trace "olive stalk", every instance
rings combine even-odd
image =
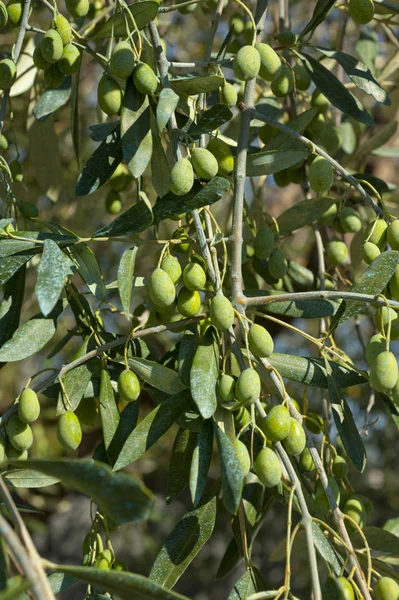
[[[259,306],[277,302],[282,302],[302,300],[335,300],[342,299],[359,301],[379,306],[389,306],[395,309],[399,309],[399,302],[397,301],[383,298],[380,294],[375,295],[346,291],[324,290],[317,290],[315,291],[297,292],[251,297],[241,296],[238,300],[239,304],[246,306]]]

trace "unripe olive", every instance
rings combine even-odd
[[[297,37],[294,32],[287,30],[289,31],[282,31],[280,32],[275,36],[278,43],[282,45],[287,47],[291,47],[295,45],[297,40]]]
[[[317,480],[315,488],[315,497],[316,507],[319,512],[323,514],[328,514],[331,509],[326,495],[324,489],[320,480]],[[337,482],[334,477],[328,476],[328,482],[336,502],[339,506],[340,494],[340,490]]]
[[[173,194],[180,196],[187,194],[191,189],[193,185],[194,181],[194,177],[193,168],[191,162],[186,158],[182,158],[175,163],[172,168],[170,175],[170,189]]]
[[[233,324],[235,316],[234,310],[230,301],[224,296],[220,293],[217,293],[212,299],[210,303],[210,316],[212,324],[220,331],[224,332]]]
[[[386,243],[387,235],[387,231],[388,225],[384,219],[377,219],[369,224],[365,230],[364,239],[377,245],[380,250],[384,250],[383,249]]]
[[[237,13],[234,13],[231,17],[229,21],[229,25],[233,32],[235,36],[239,36],[244,30],[245,26],[245,22],[241,15]]]
[[[176,286],[179,282],[182,275],[182,271],[180,263],[178,259],[174,256],[170,254],[165,254],[162,259],[161,267],[169,276]]]
[[[120,213],[122,209],[122,203],[121,198],[119,192],[114,190],[110,190],[106,197],[105,202],[105,208],[108,213],[112,215],[116,215]]]
[[[234,400],[235,396],[235,382],[234,378],[230,375],[224,373],[219,376],[217,387],[218,393],[220,397],[223,402],[230,402]]]
[[[192,291],[198,290],[204,287],[206,282],[206,276],[205,272],[202,267],[198,264],[193,262],[186,265],[183,271],[183,282],[186,288]]]
[[[231,108],[237,104],[238,96],[237,92],[234,86],[230,83],[226,82],[222,88],[220,93],[221,95],[221,99],[222,103],[227,105],[227,106]]]
[[[237,400],[246,404],[246,405],[251,404],[259,398],[261,389],[261,382],[258,374],[256,370],[252,368],[248,368],[243,370],[237,380],[235,388],[235,392]]]
[[[294,87],[294,80],[292,71],[290,67],[286,64],[282,64],[276,73],[271,83],[271,90],[273,94],[277,97],[283,97],[289,94],[293,91]]]
[[[218,163],[216,158],[208,149],[196,147],[192,152],[191,157],[192,164],[196,174],[201,179],[208,180],[216,176],[219,168]]]
[[[324,112],[329,108],[330,104],[330,102],[326,96],[317,88],[313,92],[311,100],[311,105],[313,108],[317,108],[319,111]]]
[[[274,244],[275,240],[273,231],[267,226],[263,226],[257,233],[255,238],[254,245],[255,256],[260,259],[267,260],[270,256],[274,248]]]
[[[0,30],[1,30],[7,25],[8,19],[8,15],[7,8],[4,3],[0,0]]]
[[[350,207],[346,207],[342,209],[339,218],[340,224],[344,232],[349,233],[355,233],[361,230],[362,224],[360,217],[356,210]]]
[[[31,423],[37,420],[40,414],[40,404],[36,392],[30,388],[25,388],[22,392],[19,399],[18,408],[18,414],[21,421],[25,423]]]
[[[66,7],[70,15],[75,18],[80,18],[86,16],[89,10],[89,0],[66,0]]]
[[[175,244],[174,247],[175,252],[179,253],[183,253],[187,252],[191,244],[183,242],[179,244]],[[172,238],[182,240],[188,240],[189,238],[188,234],[184,231],[178,230],[176,230],[173,234]]]
[[[320,156],[317,156],[313,161],[309,168],[308,177],[310,186],[316,193],[321,194],[328,192],[331,188],[334,182],[334,172],[333,168],[327,160]]]
[[[256,43],[255,46],[260,56],[260,63],[259,76],[266,81],[272,81],[274,77],[279,69],[281,65],[281,60],[279,56],[271,46],[265,43]]]
[[[327,254],[329,261],[331,265],[342,265],[346,263],[349,255],[347,246],[344,242],[334,237],[328,242],[327,249]]]
[[[60,417],[57,424],[57,437],[60,444],[65,450],[76,450],[80,444],[82,439],[82,432],[80,423],[75,413],[71,411],[68,411],[63,414]]]
[[[253,79],[258,75],[261,64],[261,59],[258,51],[253,45],[245,45],[239,49],[234,59],[233,67],[235,75],[239,80],[246,81]]]
[[[14,159],[16,160],[11,161],[9,165],[10,171],[14,182],[19,182],[19,183],[23,181],[23,171],[22,166],[18,159]]]
[[[397,311],[389,307],[384,306],[377,309],[375,317],[375,323],[378,330],[387,332],[388,324],[389,320],[391,322],[390,337],[391,340],[395,340],[399,339],[399,317]]]
[[[249,453],[247,447],[241,440],[237,439],[234,442],[234,448],[241,465],[243,476],[244,478],[249,473],[251,465],[251,461]]]
[[[387,241],[393,250],[399,250],[399,219],[397,219],[390,223],[390,224],[387,229]]]
[[[274,345],[272,337],[269,333],[265,328],[258,324],[253,324],[250,328],[248,334],[248,342],[250,351],[256,356],[261,357],[269,357],[273,353]]]
[[[185,317],[191,317],[197,315],[201,307],[201,299],[200,295],[198,291],[193,291],[183,287],[180,291],[178,295],[177,302],[177,308],[181,315]]]
[[[393,274],[389,282],[389,290],[392,296],[395,300],[399,300],[399,265],[397,265]]]
[[[129,369],[125,369],[125,370],[121,372],[118,378],[118,392],[121,399],[126,402],[133,402],[137,400],[140,394],[141,389],[139,381],[137,376],[134,372]]]
[[[96,556],[95,566],[99,569],[106,570],[111,569],[112,565],[112,562],[113,558],[111,552],[107,549],[105,549]]]
[[[377,600],[399,600],[399,586],[395,580],[389,577],[384,576],[379,579],[376,586],[375,591]]]
[[[145,95],[153,95],[158,87],[158,79],[153,70],[150,66],[142,62],[137,64],[134,68],[133,73],[133,81],[136,88],[139,92]]]
[[[337,215],[338,210],[337,205],[338,204],[334,203],[322,214],[318,221],[320,225],[330,225],[334,222]]]
[[[291,417],[290,421],[290,425],[289,432],[287,436],[283,441],[284,447],[287,453],[293,456],[298,455],[302,453],[306,445],[306,435],[304,430],[301,424],[295,419]]]
[[[362,248],[362,257],[364,261],[368,264],[371,264],[372,261],[379,256],[381,252],[377,245],[372,243],[373,242],[365,242]]]
[[[343,510],[344,513],[354,521],[362,529],[366,523],[366,519],[367,517],[364,505],[360,498],[356,495],[352,495],[345,503]],[[352,529],[354,527],[349,521],[349,525]]]
[[[19,26],[21,21],[23,8],[23,4],[21,0],[10,0],[7,4],[8,22],[9,26],[15,27]]]
[[[121,79],[127,79],[133,72],[135,64],[135,56],[131,44],[125,40],[116,44],[112,52],[109,65],[111,75],[112,75]]]
[[[59,33],[54,29],[49,29],[45,34],[42,39],[40,45],[41,51],[44,59],[51,64],[55,63],[61,58],[63,50],[63,42]]]
[[[299,467],[300,471],[304,473],[314,471],[315,467],[314,461],[309,449],[305,447],[299,458]]]
[[[375,390],[381,392],[393,389],[398,379],[398,367],[395,355],[391,351],[385,350],[378,354],[370,365],[370,383]]]
[[[289,433],[291,425],[291,419],[290,414],[287,408],[281,405],[276,405],[269,412],[266,419],[263,422],[264,428],[267,438],[274,442],[281,441],[287,437]]]
[[[366,346],[365,353],[366,359],[369,364],[374,363],[377,356],[379,354],[387,349],[387,341],[385,337],[381,333],[377,333],[371,337],[369,341]]]
[[[29,425],[21,420],[18,415],[14,414],[8,419],[6,427],[6,432],[9,440],[13,447],[20,452],[22,452],[29,449],[33,442],[33,435],[32,430]]]
[[[349,0],[348,9],[350,15],[355,23],[360,24],[367,24],[373,19],[374,15],[374,4],[373,0]]]
[[[0,89],[5,90],[9,90],[15,81],[17,73],[16,69],[16,65],[14,61],[10,59],[4,59],[0,61]]]
[[[355,600],[355,595],[353,587],[350,581],[344,577],[336,578],[329,576],[323,586],[322,590],[323,600]]]
[[[321,135],[321,143],[329,154],[334,154],[341,148],[342,144],[342,136],[341,129],[335,125],[331,122],[326,124],[326,125]]]
[[[251,416],[248,410],[248,409],[243,406],[237,411],[233,412],[236,431],[240,431],[242,429],[251,422]]]
[[[346,460],[344,457],[337,455],[334,459],[332,468],[333,472],[333,473],[337,478],[342,479],[346,477],[348,473],[348,465]]]
[[[152,302],[158,307],[168,307],[172,305],[175,299],[175,287],[173,282],[169,275],[161,268],[156,268],[150,276],[149,287],[149,295]]]
[[[98,85],[97,94],[98,103],[101,110],[109,116],[115,115],[120,111],[122,100],[122,93],[119,84],[112,78],[106,75],[103,75],[100,80]]]
[[[266,487],[269,488],[275,487],[281,480],[282,472],[280,463],[278,457],[272,449],[266,447],[260,451],[256,459],[254,467],[257,475],[262,484]]]
[[[311,83],[311,77],[306,69],[303,65],[299,63],[295,65],[294,70],[295,84],[297,89],[303,91],[307,90]]]
[[[65,76],[60,70],[58,64],[51,64],[44,72],[44,79],[46,84],[48,88],[52,89],[56,89],[64,82]]]
[[[78,71],[80,59],[80,53],[77,47],[72,44],[69,44],[64,47],[62,55],[60,59],[57,64],[60,71],[66,75],[70,75]]]
[[[119,164],[111,176],[108,182],[113,190],[119,192],[126,190],[129,186],[132,180],[132,177],[127,167],[124,163],[119,163]]]
[[[7,440],[6,449],[6,459],[13,460],[26,460],[28,457],[28,450],[22,450],[22,451],[17,449],[8,441]]]
[[[34,65],[39,69],[44,70],[50,67],[50,63],[44,59],[42,54],[41,51],[40,45],[39,45],[35,47],[35,48],[32,56]]]
[[[7,150],[9,146],[8,142],[6,138],[3,134],[0,134],[0,150],[5,151]]]
[[[234,167],[234,158],[229,145],[221,139],[217,138],[213,138],[208,142],[207,148],[215,157],[218,163],[218,175],[224,176],[229,175],[233,171]]]
[[[87,398],[82,398],[78,406],[75,411],[75,413],[80,423],[87,425],[94,425],[97,419],[98,415],[98,411],[97,402],[95,397],[89,397]]]
[[[276,248],[272,252],[269,258],[268,265],[269,271],[271,276],[276,279],[280,279],[284,277],[287,273],[288,269],[288,262],[283,253],[280,249]]]
[[[65,46],[71,43],[73,38],[72,34],[72,30],[69,21],[61,14],[56,14],[52,21],[51,27],[58,32],[61,38],[64,45]]]

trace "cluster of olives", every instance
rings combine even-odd
[[[114,551],[111,546],[104,549],[104,544],[101,535],[91,530],[84,539],[82,547],[82,553],[83,557],[82,562],[82,566],[91,566],[103,570],[109,570],[122,571],[127,570],[124,564],[116,560]]]
[[[32,445],[33,441],[33,433],[30,425],[37,420],[40,414],[40,404],[36,393],[31,388],[27,387],[21,392],[17,405],[18,411],[10,416],[6,422],[5,433],[0,436],[0,461],[3,462],[8,459],[19,460],[25,460],[28,456],[28,451]]]
[[[108,181],[111,188],[106,197],[105,202],[105,208],[108,213],[112,215],[116,215],[120,213],[122,209],[122,203],[121,192],[127,191],[130,187],[133,179],[127,167],[124,163],[120,163]]]

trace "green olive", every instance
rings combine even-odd
[[[37,420],[40,414],[40,404],[36,392],[30,388],[25,388],[22,392],[19,399],[18,408],[18,415],[22,422],[27,423],[31,423]]]
[[[217,293],[212,299],[210,303],[210,316],[212,324],[220,331],[224,332],[233,324],[235,316],[234,310],[230,301],[224,296],[220,293]]]
[[[277,405],[270,410],[265,421],[263,422],[265,431],[267,438],[274,442],[283,440],[289,435],[291,424],[291,419],[290,414],[287,408],[281,405]]]
[[[14,414],[8,419],[6,427],[6,432],[9,440],[12,445],[17,451],[22,452],[29,449],[33,442],[33,435],[32,430],[29,425],[21,420],[18,415]]]
[[[266,447],[259,452],[254,465],[255,471],[260,481],[265,487],[270,488],[277,486],[280,481],[281,481],[282,473],[280,462],[277,456],[273,450]]]
[[[57,424],[57,437],[60,444],[65,450],[76,450],[80,444],[82,439],[82,432],[79,420],[73,411],[68,411],[63,414],[60,417]]]
[[[291,417],[290,421],[290,425],[289,432],[287,436],[283,441],[284,447],[287,453],[293,456],[296,456],[302,453],[306,445],[306,435],[304,430],[301,424],[295,419]]]
[[[251,404],[259,398],[261,389],[261,382],[258,373],[252,368],[248,368],[243,370],[238,378],[236,383],[235,390],[236,397],[238,401],[247,404],[245,405]]]
[[[254,323],[250,328],[248,334],[248,342],[250,351],[256,356],[263,357],[269,357],[273,353],[274,345],[272,337],[266,329],[260,325]]]
[[[137,400],[140,394],[141,390],[139,381],[137,376],[134,372],[129,369],[125,369],[125,370],[121,372],[118,378],[118,392],[121,399],[126,402],[133,402]]]

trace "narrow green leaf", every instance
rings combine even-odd
[[[217,335],[213,327],[209,327],[200,342],[193,359],[190,374],[190,384],[192,396],[203,418],[208,420],[214,413],[217,406],[216,385],[219,374],[219,347]]]
[[[247,161],[247,175],[253,177],[276,173],[282,170],[290,167],[306,159],[309,154],[308,149],[298,150],[289,150],[285,151],[277,150],[265,151],[262,149],[261,151],[248,154]]]
[[[319,219],[322,214],[329,209],[332,205],[336,203],[336,199],[329,197],[322,197],[318,198],[310,198],[296,203],[281,214],[277,220],[280,236],[288,235],[294,231],[310,225]]]
[[[179,100],[179,96],[170,88],[164,88],[160,92],[156,109],[156,119],[158,127],[160,132],[162,132],[177,107]]]
[[[59,87],[55,89],[47,89],[42,95],[36,104],[32,111],[37,120],[44,121],[47,117],[53,113],[59,108],[65,105],[68,101],[71,95],[71,86],[72,80],[71,76],[67,76]]]
[[[28,597],[23,593],[31,588],[31,582],[20,575],[15,575],[8,578],[7,581],[7,588],[0,592],[0,600],[24,600],[25,597]]]
[[[151,159],[152,151],[152,137],[150,123],[150,108],[148,96],[140,93],[133,84],[133,79],[129,78],[127,82],[121,110],[121,142],[124,160],[130,172],[134,178],[138,178],[143,174]]]
[[[142,379],[147,383],[167,394],[175,394],[186,390],[187,389],[176,372],[171,369],[153,361],[147,359],[136,357],[132,357],[128,359],[129,367]]]
[[[370,136],[361,144],[357,150],[355,157],[356,161],[356,164],[360,164],[372,153],[374,153],[390,140],[395,134],[397,130],[397,121],[392,121],[375,128]],[[364,179],[367,179],[368,173],[358,175],[364,175]]]
[[[46,317],[53,309],[64,287],[66,277],[71,273],[72,262],[59,248],[55,242],[47,238],[44,242],[42,256],[38,268],[38,273],[35,291],[41,311]]]
[[[231,110],[224,104],[214,104],[210,109],[203,111],[197,123],[193,123],[188,130],[188,134],[191,136],[196,136],[212,132],[218,129],[232,118],[233,114]]]
[[[72,255],[77,264],[77,268],[80,275],[93,295],[100,300],[104,300],[106,292],[102,273],[96,256],[92,250],[86,244],[82,243],[71,246]]]
[[[277,134],[261,149],[265,151],[278,150],[304,150],[304,145],[293,137],[293,136],[277,130]],[[298,133],[303,133],[307,128],[317,114],[317,109],[311,108],[296,116],[287,123],[287,126]]]
[[[312,527],[314,542],[316,548],[320,555],[333,569],[336,576],[340,576],[342,567],[342,559],[336,551],[328,539],[324,534],[317,523],[313,521],[312,523]]]
[[[379,397],[383,403],[384,407],[386,411],[391,417],[398,430],[399,428],[399,408],[387,394],[382,393],[378,393],[377,397]]]
[[[17,254],[25,254],[31,256],[33,251],[36,253],[42,251],[42,245],[37,243],[34,241],[28,241],[8,239],[0,239],[0,258],[5,258]]]
[[[198,346],[198,342],[197,337],[194,333],[189,330],[186,330],[182,339],[179,345],[178,366],[178,372],[180,377],[184,384],[188,387],[190,386],[190,373],[193,360],[196,351]]]
[[[113,467],[115,471],[119,470],[141,457],[175,422],[178,416],[182,411],[189,397],[189,391],[183,391],[171,396],[151,411],[151,413],[144,418],[128,437],[125,442]]]
[[[118,427],[120,419],[119,411],[116,402],[110,376],[106,369],[102,369],[101,374],[101,379],[99,403],[103,435],[103,438],[107,455],[112,465],[118,456],[110,451],[110,446]]]
[[[112,466],[119,455],[125,443],[129,436],[136,427],[138,419],[140,406],[140,401],[128,403],[120,414],[119,423],[108,449],[107,455],[112,458]]]
[[[399,557],[399,538],[393,532],[373,526],[367,526],[363,528],[363,532],[371,549],[386,554],[390,555],[393,557]],[[351,538],[355,547],[359,547],[362,543],[361,536],[356,532]],[[364,541],[362,546],[364,548]]]
[[[333,316],[338,309],[339,305],[338,301],[325,300],[300,300],[276,302],[275,301],[258,308],[258,310],[267,314],[275,314],[295,318],[312,319],[324,317]],[[273,296],[277,296],[282,293],[271,290],[245,290],[245,295],[249,297],[263,296],[269,294]]]
[[[55,325],[53,319],[33,318],[22,325],[15,331],[11,339],[6,342],[0,350],[0,362],[12,362],[22,360],[34,354],[43,348],[51,339],[55,333]]]
[[[212,457],[213,445],[213,428],[211,420],[206,420],[203,424],[203,426],[196,439],[196,443],[193,451],[190,472],[190,477],[189,481],[190,485],[190,490],[192,501],[194,506],[197,506],[201,500],[206,485],[207,477]]]
[[[197,436],[197,433],[187,429],[179,428],[174,443],[169,466],[168,481],[166,500],[166,504],[170,504],[186,487],[189,479],[191,460]]]
[[[118,11],[115,16],[111,16],[107,21],[99,26],[91,37],[90,39],[96,39],[109,38],[111,33],[116,37],[126,38],[128,34],[126,27],[126,23],[130,24],[131,21],[129,17],[125,12]],[[152,0],[141,0],[126,7],[130,12],[133,17],[137,27],[140,30],[144,29],[155,17],[159,8],[159,3]]]
[[[131,298],[133,285],[133,280],[136,256],[138,248],[137,246],[133,246],[133,247],[125,251],[121,258],[118,269],[118,289],[126,319],[130,320],[131,316],[130,309]]]
[[[30,488],[32,489],[50,486],[60,482],[59,478],[53,476],[49,476],[37,471],[30,469],[17,469],[15,470],[8,471],[2,475],[2,476],[9,487],[18,488]]]
[[[240,502],[243,485],[243,476],[240,462],[233,445],[231,441],[224,431],[219,427],[217,423],[214,423],[214,428],[220,462],[222,486],[223,503],[227,511],[232,515],[236,514]]]
[[[373,126],[374,122],[369,113],[365,110],[361,104],[345,87],[331,71],[326,68],[311,56],[303,53],[298,53],[300,58],[313,81],[319,89],[330,101],[333,105],[344,113],[356,120],[368,126]]]
[[[206,76],[188,76],[180,78],[172,79],[170,81],[171,88],[180,96],[184,96],[197,95],[201,93],[209,93],[221,87],[225,81],[223,76],[215,75],[208,75]]]
[[[151,160],[151,179],[154,189],[160,198],[162,198],[169,192],[170,184],[170,169],[168,159],[166,155],[155,119],[151,112],[151,127],[153,142],[153,150]]]
[[[147,229],[153,223],[153,215],[146,202],[142,200],[121,214],[108,225],[106,225],[94,233],[92,237],[94,238],[101,237],[114,237],[126,235],[135,235]]]
[[[306,34],[310,33],[309,40],[312,35],[314,31],[319,24],[323,22],[330,12],[334,6],[336,0],[317,0],[316,6],[314,8],[311,20],[309,22],[305,27],[301,33],[299,39],[303,38]]]
[[[64,485],[76,490],[93,499],[105,515],[121,524],[133,521],[146,519],[154,504],[154,496],[142,482],[130,474],[112,472],[109,466],[96,461],[78,458],[78,459],[38,460],[28,460],[21,462],[14,460],[9,462],[16,468],[26,468],[36,470],[48,475],[59,478]]]
[[[94,152],[86,163],[78,179],[75,190],[76,196],[83,196],[88,195],[94,192],[100,187],[105,184],[114,172],[122,160],[123,156],[119,128],[113,130]]]
[[[3,298],[0,304],[0,348],[10,339],[19,326],[21,312],[25,289],[25,280],[26,268],[22,266],[9,280],[4,287],[3,292]]]
[[[233,588],[228,597],[228,600],[243,600],[256,593],[259,589],[254,575],[251,568],[248,568],[242,576],[235,583]]]
[[[62,382],[66,397],[64,397],[63,391],[60,389],[57,406],[57,415],[61,415],[68,410],[76,410],[83,396],[92,377],[92,367],[93,363],[88,361],[67,372]],[[84,356],[93,346],[93,341],[90,335],[84,341],[82,345],[74,355],[74,360]]]
[[[0,285],[4,285],[18,270],[32,258],[36,252],[32,252],[34,253],[14,255],[1,260],[0,261]]]
[[[211,499],[197,508],[188,512],[176,526],[169,536],[160,552],[155,560],[150,573],[150,579],[161,585],[165,588],[170,589],[175,585],[189,565],[213,533],[215,523],[217,506],[217,499],[214,494]]]
[[[105,121],[107,122],[91,125],[89,127],[89,136],[93,141],[102,142],[110,135],[116,130],[120,130],[120,120],[116,120],[112,121]]]

